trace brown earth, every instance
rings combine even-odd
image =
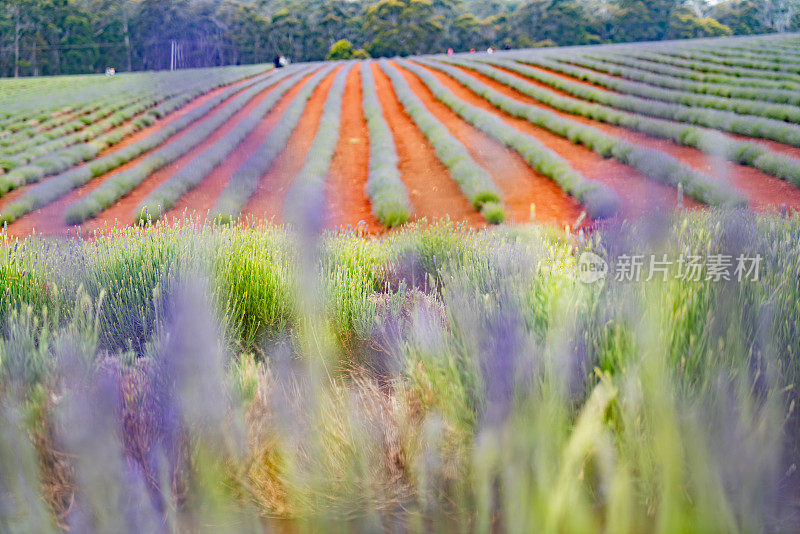
[[[536,223],[552,223],[561,226],[574,223],[583,209],[579,202],[567,194],[553,181],[531,168],[519,153],[503,145],[463,120],[458,115],[437,99],[424,83],[409,71],[400,69],[412,89],[426,107],[466,148],[475,161],[488,171],[503,194],[508,222],[530,222],[531,205],[535,205]]]
[[[482,216],[466,199],[450,176],[446,167],[439,160],[427,139],[404,110],[402,105],[395,95],[389,79],[375,62],[371,66],[375,81],[377,94],[385,117],[393,134],[399,160],[398,166],[403,180],[407,188],[412,207],[414,219],[419,220],[424,218],[430,221],[447,218],[452,221],[465,223],[476,228],[486,224]]]
[[[290,137],[286,147],[273,163],[268,171],[261,179],[257,189],[242,212],[242,218],[246,220],[268,220],[281,221],[284,198],[297,174],[303,167],[307,153],[312,144],[315,137],[322,113],[327,94],[339,69],[327,75],[314,91],[306,106],[303,114],[297,126]]]
[[[363,62],[352,68],[347,78],[343,98],[339,140],[326,181],[326,194],[328,223],[328,227],[354,227],[363,221],[366,225],[365,231],[381,229],[381,224],[372,212],[372,206],[365,190],[369,167],[369,133],[362,107],[362,83],[360,69],[367,68]]]

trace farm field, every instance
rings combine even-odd
[[[800,532],[800,46],[800,35],[784,35],[292,64],[282,68],[260,65],[145,73],[0,80],[0,532],[177,532],[524,532],[573,533]]]
[[[85,231],[182,218],[290,222],[298,200],[319,206],[327,228],[360,226],[375,234],[409,221],[449,219],[476,227],[505,221],[581,225],[612,217],[637,218],[659,209],[746,206],[755,211],[796,210],[800,204],[800,60],[786,52],[799,38],[786,35],[679,42],[535,50],[370,61],[291,65],[284,69],[256,66],[155,73],[0,81],[0,194],[0,215],[9,235],[64,234],[77,225]]]

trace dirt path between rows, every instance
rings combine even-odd
[[[189,218],[205,220],[209,211],[213,208],[221,192],[227,185],[233,175],[245,161],[249,159],[267,138],[297,94],[316,70],[307,74],[286,93],[281,98],[266,116],[235,150],[196,187],[183,196],[165,215],[166,220]]]
[[[160,147],[146,153],[138,157],[70,192],[59,200],[26,215],[8,226],[9,235],[20,236],[29,235],[34,229],[37,233],[49,235],[65,233],[68,227],[64,222],[64,211],[71,203],[87,194],[112,177],[137,165]],[[139,139],[154,133],[207,102],[229,86],[225,86],[214,90],[194,100],[174,113],[169,115],[155,124],[131,136],[128,141],[135,137]],[[133,207],[129,206],[128,211],[121,219],[116,212],[117,219],[108,216],[108,210],[99,216],[98,220],[86,222],[83,227],[98,227],[126,225],[132,222],[129,215]],[[213,109],[200,120],[170,138],[168,142],[179,139],[216,114],[235,97],[242,93],[241,89]],[[10,202],[25,191],[17,190],[14,195],[7,195],[3,198],[5,202]],[[160,171],[173,167],[187,155]],[[241,85],[241,81],[233,85]],[[116,147],[122,148],[122,143]],[[33,186],[26,186],[25,190]]]
[[[757,210],[771,210],[785,203],[792,210],[800,209],[800,190],[786,182],[752,167],[738,164],[721,158],[708,155],[695,148],[681,145],[668,140],[653,137],[631,130],[560,111],[499,83],[479,73],[465,69],[461,69],[465,72],[496,89],[501,90],[505,94],[523,102],[544,108],[564,118],[594,127],[604,132],[638,145],[663,152],[672,156],[691,167],[742,191],[750,201],[751,207]],[[552,90],[547,86],[506,69],[499,68],[503,71],[535,85]],[[571,96],[563,92],[554,90],[563,96]],[[571,82],[584,83],[579,80],[572,78]]]
[[[535,138],[543,144],[563,157],[579,172],[589,179],[605,184],[619,194],[623,215],[633,217],[641,217],[649,215],[655,209],[671,209],[677,206],[677,193],[673,188],[647,178],[636,170],[611,158],[606,159],[587,148],[532,124],[526,120],[514,117],[504,112],[448,76],[436,70],[424,67],[457,96],[475,106],[499,116],[511,126]],[[475,77],[485,84],[507,96],[531,103],[536,102],[487,77],[477,74]],[[685,206],[696,207],[697,203],[686,197]]]
[[[359,63],[353,67],[348,75],[343,98],[339,140],[326,181],[327,227],[356,227],[362,220],[366,225],[365,231],[383,230],[382,226],[372,212],[372,206],[365,190],[369,168],[369,133],[362,107],[362,82],[360,68],[368,68],[365,63]]]
[[[376,63],[371,64],[378,97],[386,120],[393,134],[399,161],[398,165],[402,179],[407,188],[413,211],[413,217],[418,220],[424,218],[431,222],[449,217],[451,221],[462,222],[472,227],[485,227],[485,220],[466,199],[444,165],[438,158],[428,140],[405,112],[401,103],[396,97],[390,81]]]
[[[242,212],[242,219],[246,221],[281,221],[284,198],[294,179],[305,163],[306,156],[315,138],[328,92],[340,67],[328,74],[314,91],[307,104],[300,120],[290,137],[287,145],[260,181],[257,189]]]
[[[430,112],[434,114],[465,147],[476,162],[487,170],[503,193],[504,201],[507,208],[507,219],[509,223],[521,223],[530,221],[531,205],[535,205],[536,222],[561,225],[568,224],[572,225],[584,209],[577,200],[567,194],[553,181],[531,168],[519,153],[503,145],[463,120],[458,115],[437,99],[423,82],[411,72],[401,68],[402,73],[413,90]]]

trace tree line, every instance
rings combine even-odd
[[[277,53],[298,61],[345,57],[376,57],[440,52],[450,48],[457,50],[591,44],[793,31],[800,28],[800,0],[587,0],[4,0],[0,12],[0,76],[46,75],[100,72],[111,66],[121,71],[196,67],[269,62]]]

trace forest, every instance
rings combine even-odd
[[[474,49],[575,45],[783,32],[800,29],[800,0],[340,0],[4,0],[0,13],[0,77],[103,72],[108,66],[120,71],[154,70],[268,62],[278,53],[297,61],[351,57],[386,57],[439,52],[452,47],[456,52]]]

